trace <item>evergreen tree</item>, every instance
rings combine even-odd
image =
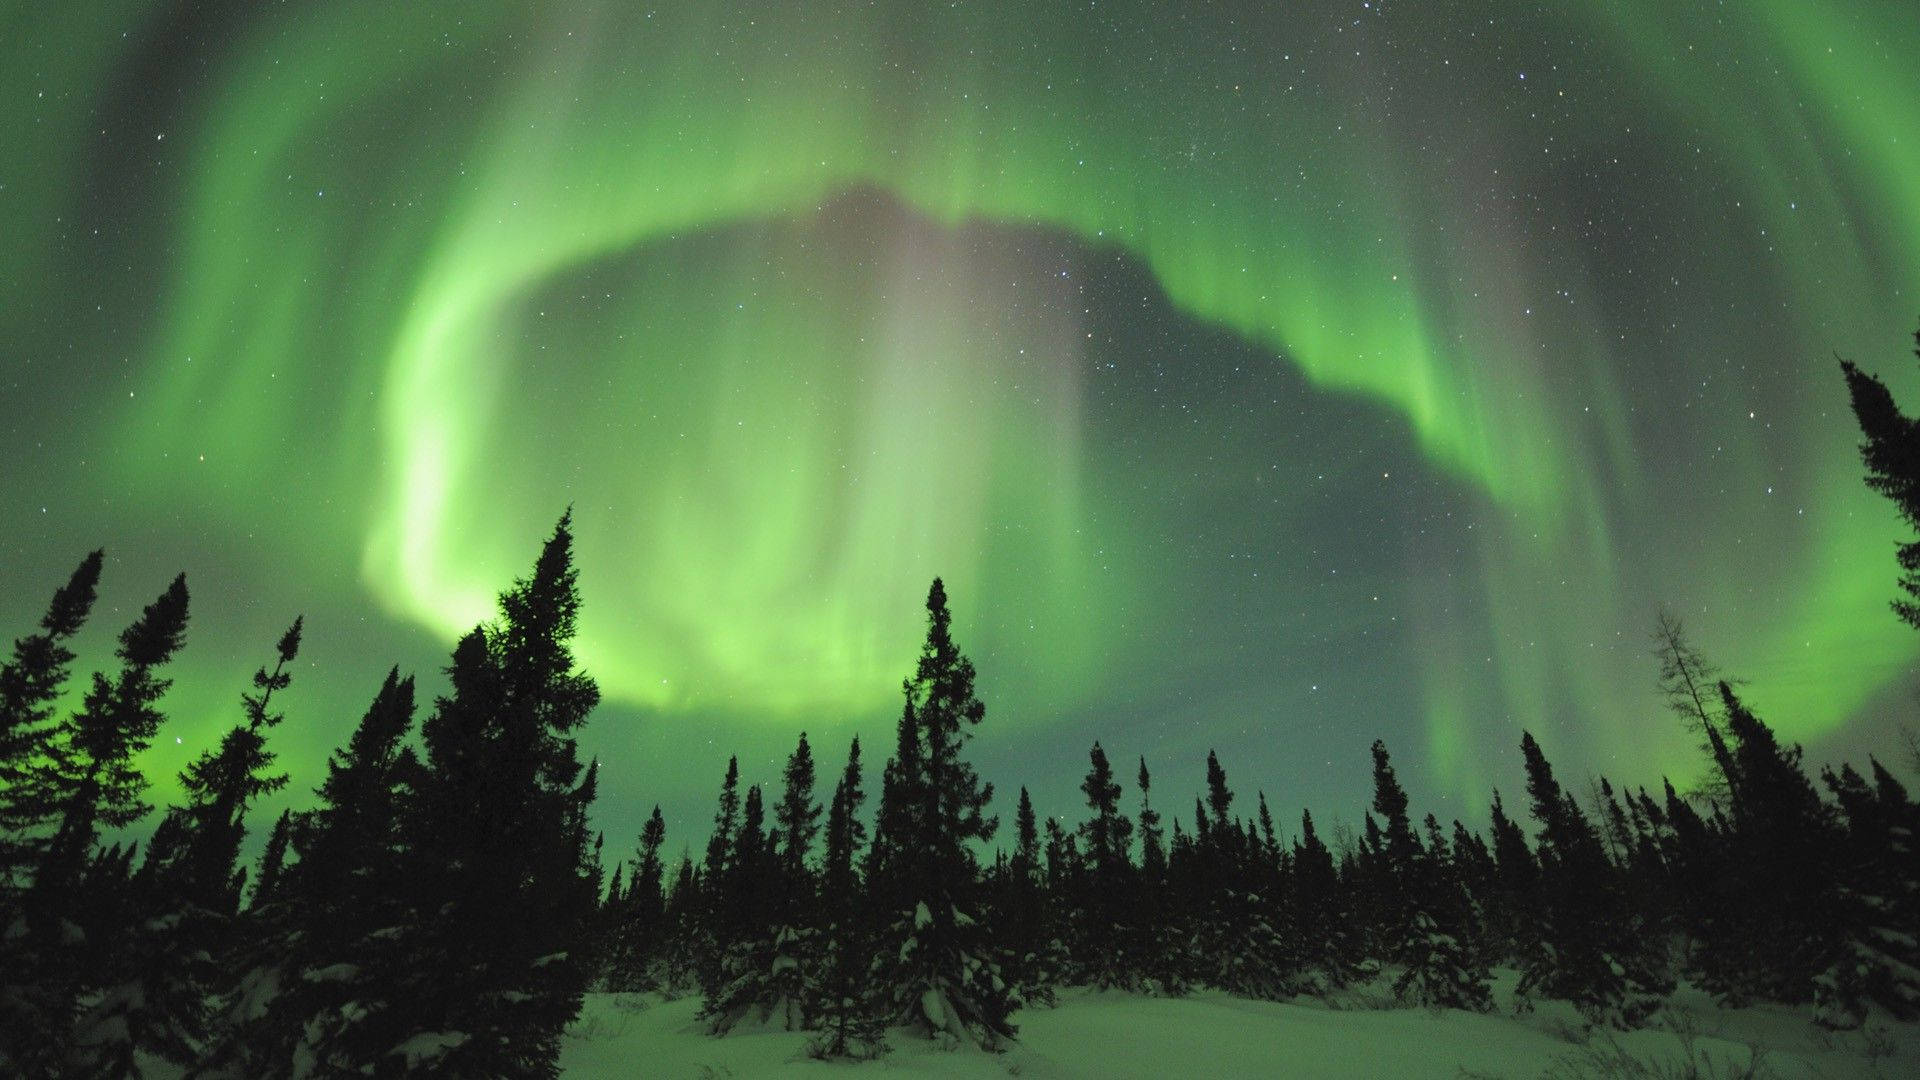
[[[1344,986],[1358,975],[1359,949],[1331,853],[1318,835],[1310,812],[1302,809],[1301,836],[1293,847],[1293,887],[1289,897],[1291,912],[1289,922],[1301,946],[1300,961],[1308,969],[1311,988],[1322,990]]]
[[[716,978],[704,986],[701,1016],[713,1034],[724,1034],[755,1012],[762,1023],[777,1016],[788,1030],[803,1026],[804,992],[789,996],[786,980],[777,981],[793,948],[788,936],[794,930],[778,922],[780,862],[776,847],[778,828],[769,833],[760,786],[748,787],[739,826],[719,885],[714,927],[715,939],[722,944],[723,958]]]
[[[1916,860],[1913,839],[1920,824],[1920,807],[1909,800],[1905,788],[1876,760],[1869,759],[1876,779],[1871,785],[1848,764],[1839,774],[1823,771],[1823,780],[1839,802],[1847,824],[1838,866],[1841,881],[1834,900],[1837,945],[1830,966],[1815,979],[1815,1020],[1828,1028],[1853,1029],[1865,1023],[1870,1005],[1877,1005],[1896,1019],[1910,1020],[1920,1015],[1920,906],[1920,860]]]
[[[593,794],[592,775],[584,776],[573,735],[599,701],[596,683],[575,667],[571,649],[580,603],[569,512],[557,525],[530,574],[500,596],[500,619],[476,628],[457,645],[448,675],[452,687],[422,728],[427,758],[416,808],[407,815],[407,834],[427,869],[414,884],[411,951],[415,966],[402,990],[415,1004],[411,1033],[394,1049],[420,1068],[467,1075],[552,1076],[561,1029],[577,1014],[589,969],[585,946],[601,885],[584,811]]]
[[[1800,765],[1800,748],[1781,746],[1771,731],[1724,682],[1719,685],[1728,737],[1716,747],[1716,757],[1728,781],[1730,817],[1726,840],[1733,857],[1719,879],[1720,917],[1707,927],[1693,960],[1700,983],[1734,1003],[1756,998],[1791,1003],[1805,1002],[1813,996],[1814,978],[1829,966],[1839,945],[1834,917],[1836,874],[1833,857],[1842,844],[1838,828]]]
[[[0,1060],[24,1073],[72,1071],[83,1074],[131,1068],[131,1032],[92,1022],[130,1003],[102,992],[127,980],[131,923],[144,921],[126,871],[132,850],[96,853],[100,831],[133,826],[152,809],[142,799],[147,783],[136,763],[164,720],[157,703],[171,684],[158,673],[183,644],[188,612],[188,594],[182,574],[120,636],[115,655],[121,666],[115,677],[96,672],[79,710],[61,719],[43,746],[49,762],[35,783],[33,813],[51,826],[51,836],[31,847],[37,858],[31,885],[19,900],[20,916],[9,918],[4,955],[8,962],[0,1013],[7,1033],[0,1035]],[[73,624],[91,572],[85,572],[79,589],[56,601],[59,629]],[[90,1001],[87,1016],[78,1011],[83,995]]]
[[[702,884],[699,917],[688,922],[687,930],[694,977],[702,988],[717,986],[722,976],[722,961],[726,941],[720,930],[725,921],[721,908],[725,898],[723,886],[728,879],[729,854],[734,847],[740,814],[739,771],[736,757],[730,757],[722,785],[712,831],[708,840],[700,878]]]
[[[874,1000],[867,981],[869,946],[867,928],[860,912],[857,864],[866,833],[859,814],[864,801],[858,737],[850,745],[848,762],[829,805],[822,872],[821,907],[826,916],[820,937],[820,975],[809,1022],[818,1031],[809,1045],[811,1055],[822,1058],[871,1058],[884,1050],[885,1008]]]
[[[1868,487],[1889,499],[1910,528],[1920,529],[1920,424],[1900,411],[1884,383],[1844,359],[1840,365],[1850,393],[1852,407],[1864,437],[1860,450]],[[1920,580],[1920,539],[1899,544],[1895,555],[1901,572],[1897,585],[1911,599],[1897,598],[1891,604],[1897,615],[1908,624],[1920,628]],[[1920,346],[1920,331],[1914,337]]]
[[[612,953],[607,980],[609,989],[628,992],[652,989],[660,983],[654,969],[666,937],[665,873],[661,853],[665,838],[665,823],[660,807],[656,805],[642,830],[636,852],[636,862],[625,888],[609,900],[613,922]]]
[[[795,906],[803,903],[801,894],[809,890],[807,859],[818,831],[822,807],[813,797],[814,779],[814,764],[806,737],[802,731],[799,741],[784,770],[785,790],[775,815],[779,826],[780,864],[787,881],[787,902]],[[790,923],[806,917],[806,912],[790,908],[781,914]]]
[[[1142,802],[1137,817],[1141,851],[1136,909],[1139,932],[1135,937],[1140,955],[1141,990],[1178,996],[1188,992],[1187,955],[1182,945],[1189,932],[1173,899],[1173,889],[1169,877],[1169,861],[1161,815],[1152,807],[1151,777],[1144,758],[1139,759],[1137,777]]]
[[[287,667],[297,654],[302,624],[298,618],[277,644],[275,668],[256,671],[252,692],[241,695],[246,724],[229,729],[216,749],[204,752],[180,774],[186,803],[169,808],[161,842],[151,846],[139,878],[146,917],[117,956],[112,986],[83,1016],[82,1025],[96,1031],[111,1030],[128,1045],[108,1052],[118,1060],[130,1060],[134,1049],[146,1050],[179,1064],[203,1058],[210,1031],[209,997],[233,992],[232,980],[220,977],[244,967],[242,960],[264,947],[256,920],[238,918],[245,873],[237,864],[247,810],[256,799],[285,785],[286,776],[268,774],[275,756],[265,749],[265,732],[283,718],[271,709],[272,695],[291,683]]]
[[[394,818],[419,766],[411,752],[400,747],[414,713],[414,686],[391,669],[345,747],[331,755],[314,809],[284,817],[285,831],[276,826],[274,842],[299,855],[275,877],[263,870],[249,915],[254,946],[230,962],[238,978],[221,1002],[221,1032],[206,1057],[204,1075],[271,1079],[293,1075],[299,1066],[315,1070],[341,1069],[376,1060],[399,1039],[407,1004],[394,996],[403,963],[391,935],[404,914],[396,895],[403,879]]]
[[[1404,1003],[1434,1008],[1457,1008],[1483,1012],[1491,1009],[1490,978],[1479,946],[1470,901],[1445,871],[1443,851],[1429,855],[1414,836],[1408,814],[1408,798],[1398,782],[1383,741],[1372,745],[1374,789],[1373,809],[1385,822],[1376,847],[1376,858],[1389,905],[1383,941],[1391,950],[1387,956],[1405,969],[1394,983],[1395,996]]]
[[[1194,879],[1189,901],[1197,908],[1192,955],[1195,977],[1217,988],[1246,997],[1279,1000],[1293,996],[1301,987],[1298,960],[1279,921],[1283,913],[1276,898],[1260,894],[1265,880],[1260,868],[1258,847],[1229,815],[1233,796],[1216,754],[1209,752],[1207,767],[1207,810],[1195,807],[1199,828],[1191,860]]]
[[[291,810],[283,810],[273,826],[254,875],[253,888],[249,906],[255,908],[262,906],[276,894],[284,873],[291,842],[292,814]]]
[[[1027,788],[1021,787],[1015,817],[1015,850],[995,876],[995,924],[999,927],[1003,975],[1021,1004],[1053,1004],[1054,988],[1064,964],[1042,881],[1044,861],[1037,820]]]
[[[1540,825],[1539,841],[1542,893],[1540,938],[1523,972],[1517,993],[1523,997],[1535,992],[1572,1002],[1590,1022],[1620,1027],[1638,1026],[1673,989],[1659,942],[1650,940],[1645,927],[1624,902],[1598,833],[1570,795],[1562,790],[1532,734],[1523,732],[1522,747],[1533,816]]]
[[[148,784],[134,762],[137,755],[146,750],[164,717],[155,706],[171,683],[156,674],[183,644],[189,602],[184,575],[180,575],[121,636],[116,655],[123,665],[115,680],[96,672],[81,709],[57,728],[52,753],[58,765],[51,777],[59,810],[58,826],[44,852],[33,884],[42,908],[58,909],[78,883],[100,829],[126,828],[146,816],[152,807],[141,799]]]
[[[1134,939],[1139,929],[1130,922],[1133,904],[1133,869],[1129,854],[1132,823],[1119,809],[1120,786],[1098,741],[1090,750],[1090,770],[1080,787],[1094,815],[1081,826],[1087,870],[1081,882],[1085,897],[1077,907],[1082,920],[1074,937],[1074,965],[1082,981],[1099,989],[1136,989],[1140,980]]]
[[[944,585],[936,578],[927,597],[928,632],[914,676],[903,684],[902,741],[891,775],[895,818],[882,827],[892,851],[888,862],[901,873],[911,909],[899,910],[878,951],[885,966],[880,976],[898,1019],[947,1038],[972,1040],[993,1049],[1015,1033],[1008,1017],[1012,1004],[1006,985],[989,957],[990,945],[977,918],[977,868],[969,843],[990,841],[998,822],[985,812],[993,790],[960,755],[971,728],[982,720],[986,708],[974,692],[975,669],[953,641]]]
[[[96,550],[83,559],[64,585],[56,590],[36,633],[15,640],[11,656],[0,668],[0,911],[14,912],[27,874],[36,863],[46,832],[58,818],[58,807],[47,779],[52,766],[54,707],[67,681],[74,654],[68,645],[86,621],[94,602],[104,553]]]

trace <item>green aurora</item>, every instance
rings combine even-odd
[[[1903,345],[1920,308],[1920,22],[1900,3],[1430,5],[381,3],[6,5],[0,17],[0,317],[8,460],[0,613],[16,635],[85,549],[109,547],[108,597],[124,614],[184,565],[198,605],[173,728],[150,764],[163,777],[217,730],[280,626],[305,610],[312,660],[280,742],[300,792],[392,661],[430,672],[572,503],[587,601],[580,653],[610,699],[587,741],[609,763],[607,801],[704,798],[728,752],[772,760],[797,732],[882,735],[918,635],[925,581],[944,574],[992,709],[983,773],[1062,809],[1093,738],[1185,777],[1215,744],[1233,772],[1316,808],[1358,784],[1368,740],[1384,735],[1429,797],[1473,815],[1493,782],[1512,786],[1522,725],[1572,764],[1639,783],[1692,770],[1687,737],[1658,713],[1646,633],[1665,602],[1791,738],[1883,748],[1910,705],[1916,639],[1891,616],[1893,514],[1861,487],[1835,351],[1915,392]]]

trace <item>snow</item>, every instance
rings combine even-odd
[[[1059,1008],[1019,1011],[1020,1039],[1006,1054],[948,1048],[903,1029],[890,1033],[891,1052],[873,1063],[815,1062],[806,1055],[807,1034],[767,1027],[713,1039],[696,1019],[697,997],[666,1001],[655,995],[589,995],[582,1015],[562,1043],[562,1075],[577,1080],[630,1077],[636,1062],[647,1062],[647,1075],[668,1080],[684,1077],[867,1076],[877,1078],[1154,1078],[1178,1076],[1393,1080],[1404,1077],[1593,1077],[1635,1075],[1631,1062],[1656,1067],[1652,1075],[1686,1075],[1683,1063],[1691,1058],[1705,1075],[1739,1075],[1758,1045],[1762,1054],[1761,1077],[1795,1080],[1849,1076],[1920,1076],[1920,1024],[1893,1024],[1877,1017],[1865,1032],[1834,1034],[1814,1027],[1808,1010],[1766,1006],[1734,1010],[1716,1008],[1706,994],[1683,987],[1651,1028],[1623,1034],[1588,1031],[1570,1006],[1544,1001],[1517,1017],[1512,1010],[1513,971],[1495,971],[1493,1014],[1390,1008],[1391,970],[1365,988],[1287,1003],[1252,1001],[1210,991],[1173,999],[1081,990],[1062,990]]]
[[[403,1058],[409,1068],[416,1068],[437,1061],[448,1051],[465,1043],[471,1037],[465,1032],[434,1032],[415,1035],[397,1046],[392,1053]]]

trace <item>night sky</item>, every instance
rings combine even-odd
[[[297,613],[308,631],[276,747],[302,801],[394,662],[438,692],[447,653],[573,505],[585,607],[579,653],[607,696],[583,740],[604,764],[598,813],[614,857],[660,801],[674,848],[703,841],[727,754],[763,784],[805,728],[829,776],[858,732],[877,771],[922,632],[927,582],[944,575],[989,710],[972,752],[984,777],[1077,819],[1088,744],[1152,764],[1163,807],[1184,808],[1214,747],[1247,802],[1262,787],[1283,817],[1359,818],[1373,738],[1385,738],[1416,807],[1480,822],[1490,787],[1520,788],[1519,731],[1531,728],[1564,775],[1650,784],[1695,774],[1689,736],[1659,708],[1649,632],[1663,602],[1810,760],[1899,756],[1896,726],[1914,714],[1920,639],[1893,618],[1895,513],[1863,487],[1836,353],[1883,375],[1910,408],[1920,389],[1909,348],[1920,305],[1920,23],[1901,0],[1589,3],[1067,3],[194,3],[96,0],[0,6],[0,632],[20,636],[87,549],[110,555],[86,660],[184,568],[194,620],[149,769],[164,802],[178,768],[237,719],[246,677]]]

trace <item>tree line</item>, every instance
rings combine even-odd
[[[717,1036],[745,1022],[809,1030],[820,1057],[877,1055],[892,1028],[995,1049],[1016,1036],[1016,1011],[1050,1004],[1063,985],[1180,996],[1198,987],[1278,1000],[1384,977],[1404,1004],[1489,1011],[1491,967],[1518,968],[1517,1004],[1567,1000],[1593,1023],[1629,1028],[1646,1020],[1683,976],[1728,1001],[1810,1004],[1820,1024],[1855,1028],[1876,1008],[1903,1019],[1920,1015],[1920,805],[1878,760],[1808,776],[1798,747],[1784,744],[1663,614],[1655,634],[1662,690],[1698,738],[1706,780],[1693,792],[1595,783],[1584,802],[1558,778],[1537,739],[1523,732],[1524,809],[1491,792],[1487,831],[1413,816],[1385,745],[1372,745],[1372,787],[1359,835],[1329,845],[1306,810],[1286,835],[1261,792],[1249,807],[1212,753],[1188,819],[1156,808],[1149,764],[1138,759],[1131,800],[1101,743],[1090,747],[1081,821],[1039,820],[1021,788],[1008,848],[965,744],[986,713],[937,578],[926,597],[927,626],[871,812],[859,740],[827,793],[803,733],[773,793],[727,765],[703,855],[666,866],[667,825],[658,807],[611,876],[588,820],[598,775],[576,740],[599,695],[570,652],[580,605],[569,515],[561,518],[528,575],[500,595],[498,614],[459,639],[446,670],[448,690],[421,713],[413,679],[391,669],[304,810],[280,815],[254,868],[238,865],[252,808],[289,782],[268,747],[303,637],[298,618],[273,647],[222,740],[188,765],[144,847],[105,840],[151,816],[138,760],[162,726],[167,665],[184,643],[190,595],[179,577],[119,635],[115,670],[94,673],[73,710],[59,710],[103,567],[98,550],[83,560],[0,668],[0,1071],[23,1076],[128,1076],[144,1056],[184,1064],[195,1077],[556,1076],[560,1036],[590,989],[700,994],[702,1019]],[[1920,529],[1920,423],[1903,416],[1880,381],[1846,364],[1870,483]],[[1920,598],[1920,541],[1900,548],[1901,589]],[[1920,626],[1920,611],[1902,599],[1895,612]]]

